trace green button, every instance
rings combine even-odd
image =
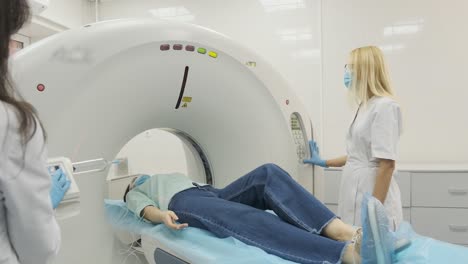
[[[198,50],[198,53],[202,54],[206,54],[207,50],[204,48],[198,48],[197,52]]]

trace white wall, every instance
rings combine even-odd
[[[384,48],[397,95],[402,106],[405,127],[400,152],[401,161],[405,163],[468,163],[468,86],[466,81],[468,54],[468,31],[466,27],[468,20],[468,1],[464,0],[439,1],[433,0],[400,0],[386,1],[364,0],[323,1],[323,58],[324,121],[324,148],[326,157],[344,153],[345,148],[344,138],[349,122],[351,112],[343,85],[343,67],[347,60],[348,53],[351,49],[364,45],[378,45]]]
[[[68,29],[76,28],[95,21],[94,10],[94,3],[90,2],[87,0],[50,0],[48,8],[42,13],[33,15],[29,23],[26,23],[19,33],[29,38],[32,44],[40,40]]]
[[[74,28],[78,27],[93,21],[89,19],[92,17],[92,9],[93,5],[87,0],[50,0],[50,4],[47,10],[40,14],[41,17],[48,19],[56,23],[64,26],[68,28]]]

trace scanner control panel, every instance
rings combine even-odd
[[[298,114],[295,113],[291,115],[291,129],[294,142],[296,146],[296,152],[298,159],[299,163],[303,163],[303,161],[308,155],[309,150],[308,149],[308,143],[305,136],[305,131],[304,131],[302,123]]]
[[[73,176],[73,167],[71,162],[69,159],[62,157],[58,158],[54,158],[48,160],[47,168],[50,175],[52,176],[56,170],[61,169],[64,173],[67,178],[67,179],[71,181],[71,185],[69,189],[65,195],[63,200],[62,203],[66,203],[68,201],[72,200],[79,199],[80,195],[80,191],[77,185]]]

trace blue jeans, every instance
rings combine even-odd
[[[271,164],[267,164],[256,169],[222,189],[217,189],[211,186],[199,186],[185,190],[176,194],[171,200],[168,208],[177,214],[180,223],[187,223],[191,226],[207,230],[222,238],[231,236],[247,244],[258,247],[269,253],[294,262],[303,263],[339,263],[347,243],[333,240],[320,235],[324,227],[337,217],[311,194],[301,186],[286,172],[278,166]],[[267,212],[264,210],[273,210],[277,216]]]

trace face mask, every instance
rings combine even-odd
[[[148,175],[143,175],[139,177],[135,180],[134,185],[135,187],[139,186],[144,183],[144,182],[150,178],[150,176]]]
[[[349,70],[345,70],[344,77],[344,84],[346,88],[350,88],[351,86],[352,80],[352,76],[350,71]]]

